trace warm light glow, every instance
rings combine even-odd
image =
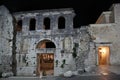
[[[102,48],[98,51],[101,53],[106,53],[106,49],[104,48]]]
[[[109,64],[109,47],[103,46],[102,46],[98,48],[98,53],[99,57],[98,55],[99,62],[99,65],[105,65]]]

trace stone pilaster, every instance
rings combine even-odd
[[[36,30],[43,30],[43,19],[42,14],[41,16],[40,14],[36,16]]]
[[[30,18],[26,17],[24,17],[22,21],[23,25],[22,23],[22,30],[23,34],[28,34],[30,21]]]

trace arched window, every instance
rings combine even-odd
[[[22,31],[22,20],[20,20],[17,22],[16,31]]]
[[[46,17],[45,19],[44,17],[44,28],[45,30],[49,30],[50,28],[50,18]]]
[[[65,18],[61,16],[60,18],[59,16],[58,23],[58,29],[65,29]]]
[[[29,29],[30,31],[35,30],[36,22],[37,21],[33,18],[31,19],[30,20],[30,24]]]

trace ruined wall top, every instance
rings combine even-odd
[[[112,22],[110,18],[111,18],[111,16],[112,12],[110,11],[105,11],[107,12],[102,12],[102,13],[99,17],[96,22],[96,24],[100,24],[111,23]]]
[[[120,24],[120,18],[119,20],[120,16],[120,3],[116,3],[112,5],[109,10],[113,11],[112,12],[114,22]]]
[[[120,3],[114,3],[114,5],[113,3],[109,9],[110,10],[111,10],[116,7],[120,6]]]
[[[30,17],[40,15],[38,14],[45,16],[51,16],[58,15],[71,14],[75,15],[74,10],[71,8],[64,8],[60,9],[52,9],[44,10],[40,10],[26,11],[16,12],[12,14],[17,18],[24,17]]]
[[[106,11],[102,12],[102,13],[99,17],[96,22],[96,24],[100,24],[113,23],[119,23],[120,22],[119,18],[120,14],[120,3],[116,3],[112,5],[109,9],[109,11]]]
[[[26,11],[13,13],[13,15],[18,23],[21,19],[21,23],[24,23],[20,25],[22,26],[22,31],[24,32],[28,31],[32,31],[35,30],[33,31],[42,30],[53,30],[64,29],[68,30],[66,29],[72,29],[73,27],[73,19],[75,15],[75,13],[73,9],[71,8],[64,8],[60,9],[56,9],[42,10]]]
[[[0,15],[5,15],[9,13],[10,13],[8,9],[3,5],[1,5],[0,8]]]

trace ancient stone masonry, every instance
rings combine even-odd
[[[34,71],[30,72],[29,73],[30,74],[31,74],[35,71],[36,67],[35,65],[37,65],[36,58],[37,57],[36,54],[41,53],[47,53],[43,51],[42,52],[37,50],[36,48],[37,44],[42,41],[46,40],[50,40],[51,41],[55,44],[56,48],[55,51],[51,51],[55,53],[55,61],[58,61],[59,64],[57,65],[60,67],[55,67],[54,70],[55,75],[61,74],[63,71],[70,70],[75,70],[79,68],[83,68],[85,56],[89,49],[88,47],[89,45],[89,36],[86,27],[83,26],[81,29],[74,29],[73,26],[73,19],[75,15],[74,11],[72,9],[68,8],[66,9],[61,9],[55,10],[57,9],[51,10],[38,11],[24,12],[20,12],[13,14],[15,17],[17,21],[22,20],[23,24],[22,27],[21,32],[18,32],[16,37],[17,43],[16,41],[17,48],[16,53],[17,51],[18,59],[21,59],[17,61],[18,65],[18,74],[22,74],[22,68],[24,73],[27,71],[24,72],[24,69],[28,70],[30,69]],[[73,47],[74,43],[76,43],[79,45],[77,51],[77,60],[74,61],[72,57]],[[30,24],[30,20],[34,18],[36,22],[36,23],[35,29],[31,31],[29,26]],[[51,28],[44,28],[47,26],[44,22],[46,18],[49,18],[51,23],[50,23],[49,27]],[[60,66],[62,65],[62,60],[65,60],[66,62],[65,67],[64,65],[64,70],[61,70]],[[21,57],[25,57],[25,61],[23,62],[22,63]],[[62,27],[58,27],[62,24],[63,24]],[[75,66],[74,64],[76,63],[77,65]],[[74,65],[72,68],[71,65]],[[48,51],[48,50],[50,49],[45,50]],[[28,74],[27,72],[26,74],[26,75]],[[62,21],[64,22],[59,22]],[[27,60],[26,58],[27,56]],[[59,69],[59,73],[58,71]],[[41,22],[38,22],[39,21]]]
[[[80,70],[87,71],[87,69],[91,69],[93,66],[102,65],[120,65],[120,56],[119,52],[120,44],[120,33],[119,28],[120,24],[120,16],[119,18],[120,10],[120,4],[114,4],[110,9],[110,11],[104,12],[102,13],[98,19],[95,24],[91,24],[87,26],[82,26],[79,28],[74,28],[73,24],[75,15],[76,15],[73,9],[71,8],[56,9],[44,10],[31,11],[21,12],[16,12],[12,14],[10,14],[9,10],[4,6],[0,6],[0,72],[4,73],[7,72],[13,72],[15,76],[16,75],[26,76],[30,75],[31,76],[41,75],[45,76],[50,75],[58,76],[66,72],[76,71],[80,72]]]
[[[0,6],[0,72],[8,72],[12,71],[12,65],[11,67],[12,63],[12,57],[13,43],[13,21],[12,23],[13,19],[12,16],[6,7],[2,6]]]
[[[88,54],[90,50],[90,36],[87,29],[88,26],[83,26],[82,28],[81,26],[80,32],[81,32],[80,36],[80,40],[79,43],[80,47],[78,49],[78,53],[79,53],[76,59],[77,70],[78,69],[84,69],[85,65],[84,63],[87,58],[88,58]]]
[[[76,43],[82,46],[82,45],[86,47],[81,47],[82,51],[87,51],[88,45],[89,40],[85,40],[90,37],[88,35],[87,37],[86,31],[83,29],[73,29],[73,19],[75,15],[74,11],[72,9],[69,8],[65,9],[61,9],[55,10],[57,9],[50,10],[25,12],[20,12],[13,14],[18,22],[20,21],[18,20],[22,20],[22,28],[20,32],[18,32],[16,37],[17,43],[16,41],[17,51],[16,49],[18,59],[17,64],[18,68],[17,66],[18,75],[20,75],[24,73],[24,75],[32,75],[35,70],[36,72],[36,68],[38,64],[36,61],[38,53],[49,53],[49,48],[46,48],[45,51],[41,49],[41,50],[35,47],[40,43],[46,41],[50,41],[55,44],[55,49],[50,51],[51,52],[53,52],[55,56],[54,55],[54,60],[57,61],[58,61],[58,67],[54,67],[54,75],[58,75],[62,73],[64,71],[64,72],[68,70],[75,70],[76,68],[76,66],[71,67],[71,65],[74,65],[75,63],[72,57],[72,51],[74,43]],[[36,27],[32,30],[30,30],[30,20],[34,18],[36,23],[35,26]],[[45,28],[48,27],[45,23],[45,20],[47,19],[51,21],[50,22],[49,28]],[[77,60],[77,65],[79,65],[77,68],[77,69],[84,64],[81,65],[78,61],[80,60]],[[65,60],[66,63],[63,67],[62,61]],[[79,57],[79,52],[81,52],[78,48],[78,52],[77,54]],[[83,40],[82,37],[83,37],[87,38]],[[62,70],[61,67],[62,65],[62,68],[65,70]],[[60,28],[59,26],[62,24],[62,25]],[[80,46],[77,47],[80,48]],[[85,58],[80,58],[83,59]],[[80,42],[81,40],[81,44]],[[60,22],[61,21],[63,22]],[[28,71],[25,71],[26,70]],[[30,71],[32,72],[29,72]]]
[[[119,28],[120,24],[119,26],[120,20],[119,21],[120,16],[119,18],[120,8],[120,4],[113,4],[111,8],[110,9],[109,13],[110,13],[112,14],[109,14],[111,16],[106,16],[109,17],[109,21],[108,22],[110,23],[106,23],[106,20],[104,23],[100,23],[104,21],[100,21],[99,23],[99,21],[101,17],[99,18],[98,19],[96,23],[98,24],[90,24],[90,26],[88,28],[90,35],[91,35],[93,44],[90,45],[95,45],[94,49],[97,53],[98,52],[99,46],[105,46],[109,47],[110,50],[109,57],[106,62],[109,64],[114,65],[120,65],[120,61],[118,59],[120,58],[119,49],[120,45],[119,47],[119,37],[120,39],[119,31],[120,33],[119,29],[120,30]],[[92,57],[95,59],[93,60],[97,62],[95,63],[99,65],[100,63],[99,59],[100,59],[99,55],[95,54],[97,56]],[[109,15],[105,11],[104,14],[105,15]],[[90,54],[92,54],[91,51]]]

